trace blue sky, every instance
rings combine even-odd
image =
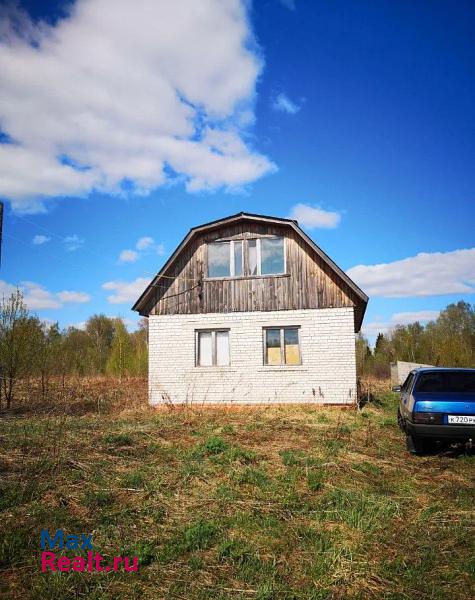
[[[140,4],[107,0],[77,1],[70,10],[64,2],[25,1],[0,8],[0,132],[0,194],[6,201],[1,279],[4,293],[20,283],[31,307],[44,319],[58,320],[61,326],[80,323],[96,311],[137,320],[129,308],[142,286],[157,271],[191,226],[241,211],[296,217],[307,232],[371,296],[364,327],[369,336],[400,322],[431,318],[450,302],[463,299],[472,303],[475,289],[475,119],[475,48],[473,44],[474,2],[382,2],[259,0],[246,7],[237,1],[202,0],[199,10],[184,10],[190,3],[145,1]]]

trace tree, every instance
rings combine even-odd
[[[91,337],[84,331],[74,327],[70,327],[66,332],[63,343],[64,373],[80,375],[85,375],[95,373],[94,369],[93,358],[91,350]]]
[[[380,378],[385,378],[389,377],[390,371],[390,364],[393,360],[393,353],[390,341],[383,333],[379,333],[376,340],[373,355],[373,371],[376,376]]]
[[[358,376],[366,375],[371,370],[372,362],[372,354],[367,338],[363,334],[359,333],[356,337],[356,368]]]
[[[475,307],[465,302],[461,301],[455,304],[450,304],[440,314],[436,321],[427,326],[427,335],[432,338],[435,357],[437,362],[433,363],[443,366],[464,367],[473,367],[475,363]]]
[[[27,358],[29,346],[29,339],[28,332],[32,324],[29,320],[29,314],[21,292],[18,288],[9,298],[3,297],[0,306],[0,354],[1,386],[8,410],[11,406],[18,377],[28,363]],[[1,395],[0,397],[0,408],[1,406]]]
[[[110,374],[115,375],[120,377],[132,375],[134,371],[134,350],[131,337],[121,319],[114,319],[114,334],[111,352],[108,359],[106,371]]]
[[[45,401],[48,392],[51,376],[59,374],[61,364],[60,359],[63,341],[58,324],[49,325],[46,323],[38,323],[38,331],[35,342],[35,351],[34,356],[41,381],[42,397]]]
[[[148,369],[148,327],[144,327],[142,322],[139,322],[139,326],[137,330],[130,335],[133,347],[133,374],[137,376],[146,376]]]
[[[85,330],[91,341],[90,354],[90,360],[94,373],[105,373],[108,358],[110,354],[115,331],[114,320],[102,314],[97,314],[88,319]]]

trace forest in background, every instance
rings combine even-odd
[[[359,376],[372,376],[383,379],[390,376],[390,363],[398,360],[425,364],[443,367],[475,367],[475,306],[460,300],[458,303],[450,304],[440,313],[437,319],[424,325],[418,322],[405,325],[396,325],[385,334],[379,332],[373,350],[364,334],[358,334],[356,341],[356,348],[357,370]]]
[[[71,327],[61,330],[57,323],[44,322],[30,312],[25,304],[20,290],[8,297],[3,297],[0,306],[0,369],[1,385],[0,408],[11,406],[18,383],[34,381],[36,393],[45,401],[54,384],[63,388],[67,377],[113,376],[121,379],[125,377],[143,377],[147,376],[148,356],[148,322],[145,318],[139,321],[137,331],[129,332],[122,319],[108,317],[102,314],[93,315],[86,322],[83,328]],[[429,364],[437,366],[475,367],[475,306],[461,301],[449,305],[441,312],[436,320],[423,325],[418,322],[406,325],[397,325],[385,334],[379,333],[373,350],[364,335],[360,334],[356,337],[356,356],[358,377],[389,378],[390,363],[399,360]]]
[[[64,386],[66,378],[72,376],[84,377],[89,376],[108,375],[120,378],[147,375],[148,359],[147,343],[148,331],[148,319],[141,319],[137,330],[133,332],[128,331],[123,320],[119,318],[111,318],[101,314],[91,316],[86,322],[83,328],[71,327],[61,330],[58,324],[41,321],[37,316],[28,311],[21,293],[18,289],[15,294],[2,299],[0,307],[0,366],[1,386],[0,407],[10,407],[19,381],[31,379],[39,380],[42,399],[46,398],[53,382],[59,382],[60,386]]]

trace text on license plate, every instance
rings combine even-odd
[[[471,424],[475,425],[475,415],[448,415],[448,423],[451,424]]]

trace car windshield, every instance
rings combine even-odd
[[[455,371],[441,371],[439,372],[429,372],[420,374],[415,388],[415,392],[424,393],[468,393],[475,394],[475,371],[471,372]]]

